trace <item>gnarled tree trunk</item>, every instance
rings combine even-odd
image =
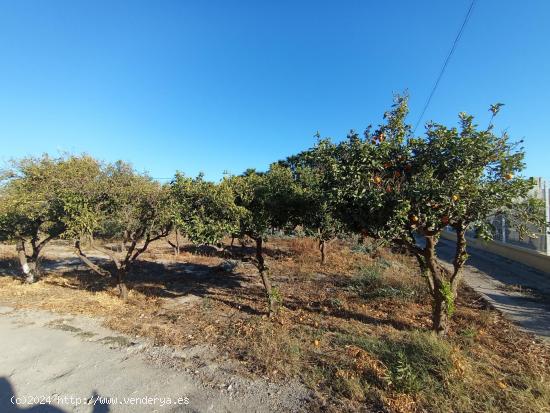
[[[107,270],[96,264],[81,250],[80,240],[75,240],[75,252],[80,259],[86,266],[99,275],[112,278],[119,290],[119,296],[125,301],[128,297],[128,289],[125,283],[125,276],[128,268],[122,263],[109,251],[99,250],[108,255],[109,255],[115,266],[115,268],[111,270]],[[96,247],[96,249],[100,249]]]
[[[456,234],[456,245],[455,256],[453,261],[453,265],[454,269],[451,278],[451,290],[453,295],[453,299],[456,299],[458,294],[458,289],[460,285],[462,278],[462,270],[465,263],[468,257],[466,250],[466,241],[465,234],[466,230],[465,226],[461,223],[455,228]]]
[[[24,278],[25,283],[34,283],[36,280],[35,271],[36,273],[36,261],[32,259],[32,256],[28,257],[25,251],[25,244],[23,240],[18,240],[16,245],[16,249],[18,254],[18,258],[24,275],[25,279]]]
[[[432,310],[432,327],[436,334],[444,336],[448,333],[449,317],[447,303],[443,290],[442,286],[436,282],[436,287],[434,290],[433,298],[434,300]]]
[[[268,307],[269,316],[271,317],[275,311],[275,305],[271,283],[269,279],[268,274],[263,255],[263,241],[262,237],[255,238],[256,246],[256,253],[257,267],[259,272],[265,289]]]
[[[25,283],[34,283],[40,275],[41,271],[39,265],[41,257],[40,254],[43,248],[53,237],[48,237],[39,242],[37,237],[31,239],[29,243],[32,249],[32,253],[30,255],[26,253],[25,243],[25,239],[19,239],[16,244],[16,248],[19,260],[25,279]]]
[[[425,265],[427,270],[426,274],[429,278],[429,283],[434,288],[430,291],[433,299],[432,310],[432,329],[439,335],[446,335],[448,330],[449,312],[449,305],[448,301],[450,297],[446,296],[445,284],[447,281],[447,272],[437,261],[435,249],[438,239],[433,236],[425,236],[426,245],[424,249],[424,255]]]
[[[117,269],[116,272],[116,278],[117,284],[119,291],[120,298],[125,301],[128,299],[128,289],[125,282],[126,270],[124,269]]]

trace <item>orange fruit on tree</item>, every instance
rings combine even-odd
[[[457,195],[452,195],[452,200],[455,202],[459,200],[461,198]]]
[[[380,184],[382,180],[380,176],[375,176],[373,179],[374,183],[379,184]]]
[[[414,215],[411,215],[410,218],[411,222],[414,222],[415,223],[419,221],[419,220],[418,216]]]
[[[506,180],[510,180],[515,176],[511,173],[506,173],[508,174],[504,174],[506,175],[504,176]]]

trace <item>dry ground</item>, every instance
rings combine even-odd
[[[147,337],[157,344],[185,348],[207,344],[215,347],[220,357],[234,360],[232,374],[252,379],[261,378],[283,383],[295,378],[314,392],[313,400],[304,408],[311,411],[470,412],[550,412],[550,349],[530,335],[521,332],[490,308],[471,290],[463,288],[449,337],[442,340],[430,334],[430,307],[421,278],[412,258],[381,249],[374,253],[341,241],[330,244],[327,264],[321,267],[314,240],[271,238],[266,246],[270,274],[283,304],[273,320],[265,316],[265,297],[256,269],[248,260],[253,250],[236,247],[231,250],[239,264],[233,272],[218,267],[227,258],[213,250],[196,250],[187,245],[177,258],[165,242],[158,242],[133,271],[129,279],[131,290],[128,302],[119,301],[111,281],[90,273],[72,257],[69,249],[60,242],[46,252],[44,277],[34,285],[23,285],[15,276],[17,269],[12,246],[2,246],[4,277],[0,277],[0,303],[18,308],[36,308],[103,318],[106,326],[135,337]]]

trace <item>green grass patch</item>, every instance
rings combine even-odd
[[[430,389],[434,391],[442,391],[446,380],[451,372],[453,367],[451,357],[451,346],[445,341],[438,338],[430,333],[418,332],[404,333],[396,337],[376,338],[372,337],[356,337],[349,335],[341,335],[337,337],[337,344],[341,346],[352,345],[359,347],[374,356],[386,366],[388,372],[384,378],[385,386],[390,387],[401,393],[415,394],[424,389]]]
[[[348,289],[365,299],[384,298],[410,300],[416,300],[426,295],[423,287],[406,280],[394,277],[390,279],[385,273],[386,269],[391,265],[384,260],[378,260],[375,264],[358,268],[357,274],[352,278]]]

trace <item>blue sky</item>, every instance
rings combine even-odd
[[[406,90],[410,93],[411,123],[415,124],[468,7],[469,1],[142,1],[0,1],[0,160],[45,152],[86,152],[104,160],[124,159],[155,177],[171,177],[177,169],[193,176],[202,170],[209,179],[219,179],[225,170],[237,174],[249,167],[264,169],[271,162],[313,145],[315,131],[341,140],[350,128],[361,130],[370,123],[377,124],[391,103],[392,93]],[[513,137],[526,139],[527,175],[550,177],[550,138],[547,128],[550,112],[550,1],[514,1],[478,0],[465,32],[424,118],[455,125],[457,112],[466,111],[478,116],[481,125],[488,123],[488,105],[498,101],[506,104],[496,122],[497,130],[507,130]]]

